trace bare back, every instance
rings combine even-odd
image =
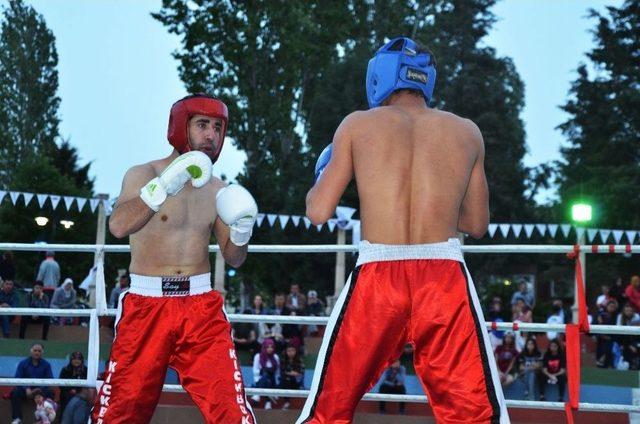
[[[180,275],[192,275],[210,272],[210,266],[208,249],[212,229],[216,229],[216,239],[220,233],[222,238],[229,237],[226,227],[217,217],[215,201],[217,191],[226,184],[214,177],[206,185],[196,190],[189,184],[185,184],[181,191],[174,196],[167,198],[159,212],[155,214],[137,231],[130,235],[131,257],[130,272],[135,274],[157,276]],[[123,189],[115,208],[129,200],[136,201],[140,188],[151,179],[160,174],[173,158],[168,158],[133,167],[127,172],[123,184]]]
[[[355,175],[360,203],[360,213],[363,238],[373,243],[396,244],[412,244],[440,242],[456,236],[460,230],[479,238],[485,232],[488,221],[488,190],[483,166],[484,150],[481,134],[473,122],[449,113],[423,107],[408,107],[404,106],[380,106],[370,110],[352,113],[342,123],[335,134],[331,159],[322,177],[310,194],[319,201],[315,204],[327,204],[334,208],[349,180]],[[327,209],[320,215],[326,217]]]

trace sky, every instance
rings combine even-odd
[[[180,47],[180,38],[169,33],[149,14],[160,10],[162,0],[27,0],[45,19],[56,38],[59,60],[60,132],[77,148],[82,163],[91,162],[91,176],[95,178],[95,191],[115,197],[119,194],[122,177],[130,166],[168,155],[172,151],[166,140],[166,129],[170,106],[176,100],[187,94],[177,70],[178,63],[171,54]],[[587,18],[588,8],[603,11],[607,5],[621,6],[622,0],[501,0],[493,9],[499,20],[483,43],[496,49],[499,56],[511,57],[525,85],[525,106],[522,116],[526,128],[528,149],[524,164],[531,166],[559,159],[559,149],[564,138],[556,127],[568,118],[558,107],[564,103],[579,62],[586,62],[585,53],[593,47],[592,29],[596,21]],[[245,156],[227,140],[214,170],[215,175],[225,174],[232,179],[243,167]],[[537,200],[544,201],[551,193],[546,193]],[[6,6],[7,0],[0,0],[0,5]]]

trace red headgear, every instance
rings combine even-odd
[[[216,98],[203,93],[199,93],[193,95],[187,96],[173,104],[170,113],[167,138],[171,145],[181,154],[191,150],[188,134],[188,126],[190,118],[196,115],[202,115],[210,117],[222,119],[223,123],[221,133],[220,144],[212,159],[212,163],[218,158],[224,143],[228,120],[228,111],[227,107],[223,102]]]

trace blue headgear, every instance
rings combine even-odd
[[[431,55],[426,52],[418,53],[416,42],[403,36],[392,40],[380,48],[369,62],[367,70],[366,83],[367,98],[370,108],[380,106],[385,99],[395,91],[401,89],[415,89],[422,92],[428,105],[433,93],[436,77],[435,63]]]

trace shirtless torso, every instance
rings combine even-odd
[[[488,222],[488,190],[483,166],[484,148],[480,132],[474,123],[450,113],[426,108],[422,99],[410,94],[399,93],[392,105],[353,113],[346,117],[335,134],[332,157],[321,179],[308,194],[307,201],[307,214],[314,223],[323,222],[331,216],[347,184],[355,176],[359,196],[363,238],[373,243],[398,244],[413,244],[437,242],[456,236],[458,231],[479,237],[485,233]]]

